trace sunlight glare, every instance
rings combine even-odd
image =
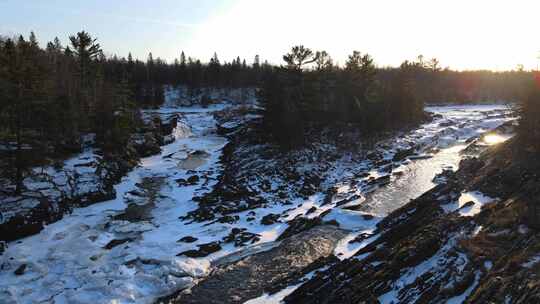
[[[501,143],[507,140],[507,138],[503,136],[496,134],[489,134],[485,136],[484,135],[483,140],[484,142],[489,145],[493,145]]]

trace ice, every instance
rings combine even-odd
[[[184,170],[170,170],[171,166],[162,156],[182,150],[188,151],[203,150],[208,152],[207,163],[201,165],[200,171],[215,166],[226,140],[212,132],[216,125],[211,112],[224,109],[224,105],[215,105],[207,109],[198,108],[182,109],[184,124],[178,124],[184,131],[175,131],[175,142],[163,147],[161,154],[142,159],[141,166],[130,172],[116,187],[117,199],[74,210],[72,214],[57,222],[46,227],[41,233],[10,244],[0,262],[11,270],[0,271],[0,298],[18,303],[33,303],[47,299],[61,303],[132,302],[151,303],[158,297],[191,286],[194,278],[205,276],[210,268],[210,260],[196,260],[175,256],[188,246],[176,242],[182,232],[197,235],[201,240],[219,238],[219,229],[214,228],[200,229],[201,225],[186,226],[178,218],[197,206],[190,200],[199,187],[170,187],[168,183],[186,175]],[[152,221],[132,222],[121,220],[109,220],[111,216],[127,208],[124,198],[143,178],[160,176],[168,178],[163,186],[162,196],[157,203],[159,207],[152,210]],[[89,161],[94,155],[88,153],[66,161],[66,168],[77,168],[77,164]],[[127,238],[131,240],[109,249],[104,247],[114,240],[122,240]],[[19,277],[12,271],[23,264],[28,264],[25,273]],[[192,126],[190,132],[186,131],[185,124]],[[171,114],[173,110],[156,111]],[[225,249],[221,254],[228,254]]]
[[[449,304],[457,304],[464,303],[466,299],[472,292],[475,289],[479,282],[480,278],[480,272],[476,272],[475,279],[472,285],[467,288],[463,294],[454,297],[449,299],[446,303]]]
[[[537,255],[530,258],[528,262],[522,264],[523,267],[527,268],[531,268],[536,265],[536,264],[540,262],[540,255]]]
[[[199,278],[203,277],[207,275],[210,269],[210,264],[208,261],[200,259],[184,258],[174,258],[172,263],[175,268],[182,274],[187,275],[194,278]]]
[[[288,181],[272,179],[269,192],[260,194],[270,201],[265,207],[253,210],[255,221],[246,221],[249,211],[238,212],[239,221],[233,224],[183,221],[178,219],[196,209],[198,204],[191,199],[210,191],[222,169],[220,157],[227,139],[216,134],[216,121],[212,113],[229,109],[232,105],[219,102],[206,108],[199,106],[179,106],[176,102],[180,96],[168,90],[165,107],[145,112],[144,116],[179,117],[178,125],[173,134],[172,142],[162,147],[161,153],[141,160],[140,164],[116,185],[117,199],[77,209],[59,221],[49,225],[39,234],[11,243],[0,259],[0,264],[7,268],[0,270],[0,298],[8,303],[33,303],[43,301],[62,303],[131,303],[153,303],[157,298],[191,286],[197,279],[208,275],[214,263],[241,257],[279,245],[276,239],[287,227],[286,221],[298,216],[316,217],[331,209],[324,217],[325,221],[335,220],[342,228],[350,231],[348,236],[339,241],[334,253],[341,259],[352,257],[360,249],[377,239],[376,226],[381,217],[404,204],[410,199],[433,186],[431,180],[436,173],[447,167],[456,167],[465,141],[505,122],[506,118],[489,118],[490,111],[503,109],[498,106],[460,107],[431,107],[427,109],[443,116],[412,131],[400,135],[386,143],[387,147],[376,147],[386,161],[391,160],[398,149],[409,149],[414,143],[418,148],[410,159],[394,163],[401,176],[391,176],[390,187],[371,187],[396,197],[395,204],[383,196],[375,202],[387,202],[380,213],[369,211],[354,211],[336,207],[337,200],[358,197],[339,207],[349,207],[365,205],[367,196],[378,197],[377,191],[370,194],[363,178],[355,178],[355,173],[371,172],[373,177],[385,175],[375,163],[368,161],[357,162],[348,154],[333,163],[319,192],[306,199],[298,198],[285,205],[271,195],[280,186]],[[193,259],[176,255],[186,250],[196,249],[197,245],[222,240],[233,228],[244,228],[261,236],[259,241],[246,247],[236,247],[232,244],[221,244],[223,249],[204,258]],[[113,218],[126,210],[128,199],[144,206],[146,201],[128,193],[145,179],[161,180],[147,218],[137,221]],[[91,191],[93,184],[91,163],[100,158],[89,150],[66,161],[64,167],[86,175],[86,184],[77,191]],[[278,303],[298,286],[294,285],[275,295],[264,295],[247,303]],[[175,180],[190,178],[187,168],[195,169],[201,180],[193,185],[179,187]],[[338,185],[338,197],[325,206],[323,189]],[[267,226],[260,224],[260,218],[271,213],[281,215],[281,221]],[[203,151],[195,165],[183,166],[178,164],[196,151]],[[434,265],[430,264],[404,274],[403,281],[408,281]],[[55,168],[42,168],[47,172],[53,173],[56,181],[65,184],[70,177],[66,174],[56,174]],[[299,165],[298,172],[308,173],[320,164],[305,161]],[[486,202],[481,195],[468,194],[476,199],[475,208],[466,212],[475,213]],[[257,166],[264,162],[272,166],[272,160],[255,159],[245,163],[243,167]],[[257,116],[253,115],[225,125],[233,128]],[[17,276],[12,272],[22,264],[28,264],[24,275]],[[192,236],[198,239],[195,243],[176,242],[184,236]],[[31,187],[44,187],[47,181],[33,179]],[[348,242],[363,234],[372,236],[354,244]],[[104,248],[114,241],[122,243],[109,249]],[[215,97],[222,93],[210,90]],[[409,182],[416,179],[422,185]],[[456,201],[454,211],[461,206]],[[330,147],[320,146],[321,152]],[[245,147],[254,150],[261,147]],[[464,122],[467,126],[456,127]]]

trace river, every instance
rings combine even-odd
[[[287,228],[287,223],[283,222],[267,225],[259,225],[260,219],[247,222],[247,212],[239,213],[240,221],[234,224],[215,222],[189,222],[178,219],[198,207],[192,198],[210,191],[222,169],[219,160],[227,139],[217,134],[214,112],[226,109],[226,105],[216,105],[209,108],[161,108],[156,114],[181,114],[181,121],[174,133],[175,141],[163,147],[160,154],[146,158],[116,186],[117,199],[78,209],[63,219],[48,226],[38,234],[12,243],[0,258],[0,303],[151,303],[161,296],[193,286],[199,278],[207,276],[213,262],[244,249],[235,247],[231,244],[223,244],[221,250],[204,258],[194,259],[176,255],[180,252],[194,248],[194,244],[208,243],[221,240],[228,235],[231,228],[244,228],[260,235],[254,246],[272,248],[279,234]],[[418,150],[405,161],[396,162],[391,173],[373,165],[367,166],[371,177],[390,175],[388,183],[375,188],[366,186],[367,179],[360,179],[353,192],[359,195],[360,211],[344,210],[334,205],[322,206],[322,194],[315,195],[303,202],[297,202],[292,206],[272,206],[257,211],[257,218],[271,212],[280,212],[290,219],[305,212],[309,207],[316,206],[320,210],[308,216],[314,217],[332,208],[327,219],[334,219],[351,232],[334,252],[344,258],[350,256],[361,244],[351,246],[346,242],[360,233],[371,232],[378,220],[434,186],[433,178],[444,169],[455,169],[463,156],[461,152],[471,140],[512,119],[508,108],[501,105],[483,105],[479,106],[451,106],[429,107],[425,109],[438,115],[434,120],[390,141],[394,148],[405,142],[418,144]],[[492,134],[479,140],[488,146],[508,138],[509,134]],[[179,180],[189,180],[194,170],[204,177],[179,188]],[[178,242],[184,236],[196,237],[196,243]],[[23,276],[13,274],[22,264],[25,268]],[[362,219],[366,212],[374,215],[373,219]],[[149,195],[139,195],[140,191]]]

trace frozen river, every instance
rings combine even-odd
[[[174,133],[175,141],[163,147],[160,154],[146,158],[116,186],[117,199],[78,209],[34,236],[10,243],[6,251],[0,258],[0,303],[151,303],[160,297],[196,284],[198,279],[207,275],[212,262],[242,249],[223,243],[220,250],[205,257],[196,259],[177,255],[181,252],[193,249],[195,244],[205,244],[222,240],[227,236],[232,228],[244,228],[259,235],[256,246],[272,243],[287,226],[286,221],[269,225],[260,225],[260,218],[270,213],[279,213],[289,219],[306,212],[312,205],[319,208],[311,217],[333,208],[328,215],[354,234],[371,230],[380,218],[434,186],[433,178],[445,169],[455,169],[463,156],[461,152],[471,140],[510,120],[508,108],[496,105],[431,107],[426,110],[439,115],[435,120],[395,139],[393,149],[407,142],[418,146],[417,152],[403,161],[392,163],[392,173],[385,173],[385,169],[372,164],[364,165],[372,177],[390,176],[383,186],[368,189],[361,180],[354,190],[358,194],[361,211],[340,209],[334,203],[323,207],[321,194],[311,196],[308,200],[295,202],[294,206],[269,205],[256,211],[257,220],[247,222],[247,211],[238,214],[240,220],[234,224],[217,222],[191,222],[178,219],[198,207],[192,198],[210,191],[222,169],[219,160],[227,139],[217,134],[213,112],[225,109],[224,104],[206,108],[162,108],[159,112],[180,114],[182,119]],[[491,145],[508,138],[506,134],[492,134],[481,139],[482,144]],[[345,243],[335,251],[343,257],[350,256],[358,246],[350,247]],[[197,239],[194,243],[178,241],[187,236]],[[376,216],[370,220],[361,218],[366,212]],[[195,170],[202,178],[189,180]],[[381,151],[390,160],[392,155],[389,151]]]

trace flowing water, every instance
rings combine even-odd
[[[383,216],[398,208],[432,188],[436,185],[434,178],[445,170],[457,170],[460,160],[469,155],[462,153],[472,139],[479,138],[478,145],[493,145],[501,143],[509,139],[514,134],[489,132],[491,130],[512,119],[510,110],[505,106],[499,105],[485,105],[481,106],[464,106],[428,107],[427,110],[443,117],[423,126],[420,131],[432,132],[440,134],[436,136],[427,135],[426,138],[430,138],[432,142],[425,147],[436,151],[436,153],[428,154],[426,158],[422,157],[408,161],[395,170],[390,183],[366,195],[366,200],[363,204],[362,209],[373,213],[379,216]]]
[[[222,105],[207,109],[163,109],[170,112],[182,114],[182,121],[176,129],[173,143],[163,147],[161,154],[142,159],[140,166],[128,174],[116,188],[118,195],[116,199],[76,210],[61,220],[48,226],[39,234],[11,243],[0,260],[0,303],[29,303],[44,302],[67,303],[126,302],[151,303],[158,297],[190,286],[195,278],[207,275],[210,264],[231,254],[238,254],[239,249],[230,244],[222,244],[223,249],[205,258],[194,260],[176,255],[180,252],[194,248],[198,244],[222,240],[234,228],[241,228],[260,235],[260,239],[254,246],[273,248],[272,243],[287,226],[284,221],[269,225],[260,225],[260,217],[270,213],[285,214],[292,218],[297,215],[308,216],[307,209],[315,205],[319,209],[313,216],[331,208],[332,212],[328,216],[354,232],[342,241],[335,253],[344,258],[353,254],[362,244],[350,245],[348,241],[357,234],[372,231],[378,219],[425,192],[434,186],[433,178],[444,169],[456,169],[463,156],[461,152],[472,138],[480,138],[486,145],[498,143],[508,138],[508,134],[481,135],[508,121],[508,109],[503,106],[461,106],[433,107],[426,109],[439,115],[433,122],[425,124],[407,135],[405,139],[418,145],[419,153],[394,169],[388,184],[362,194],[366,199],[362,204],[365,211],[379,215],[375,219],[363,218],[360,212],[322,205],[322,192],[290,208],[273,201],[267,209],[257,209],[257,220],[248,222],[248,211],[238,213],[239,221],[233,224],[216,222],[191,223],[178,220],[197,207],[192,198],[209,192],[217,180],[220,168],[219,157],[227,139],[216,134],[216,122],[212,114],[227,107]],[[176,241],[188,235],[198,238],[197,243],[185,243]],[[190,184],[179,187],[178,181],[187,181],[196,172],[199,177]],[[24,275],[16,276],[13,271],[24,264],[26,268]],[[377,170],[376,175],[389,174]]]
[[[394,176],[392,181],[388,185],[377,189],[367,195],[362,210],[371,212],[379,216],[383,216],[398,208],[432,188],[436,185],[433,180],[436,175],[444,170],[455,170],[458,166],[461,156],[459,152],[467,146],[464,145],[457,145],[452,147],[443,149],[431,157],[426,159],[420,159],[412,161],[408,164],[398,168],[399,174]]]

